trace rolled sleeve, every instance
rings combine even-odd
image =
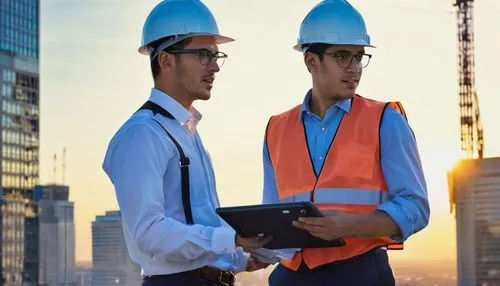
[[[381,140],[381,162],[383,174],[392,196],[391,200],[379,205],[378,210],[386,213],[396,223],[402,235],[392,238],[399,242],[403,242],[411,236],[426,227],[429,221],[430,213],[426,183],[422,168],[415,137],[405,118],[399,113],[391,108],[387,108],[383,116],[380,132]]]
[[[412,212],[404,209],[408,202],[400,199],[401,198],[395,198],[394,200],[385,203],[379,206],[378,210],[386,213],[397,225],[400,230],[401,235],[390,237],[394,240],[398,242],[403,242],[410,236],[416,232],[414,227],[415,223],[415,219],[409,216]]]

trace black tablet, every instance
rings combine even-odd
[[[266,204],[216,208],[216,211],[220,217],[224,219],[229,225],[233,227],[238,234],[243,237],[254,236],[261,234],[273,235],[274,239],[263,247],[269,249],[300,248],[337,247],[345,245],[345,241],[341,238],[331,241],[327,241],[314,237],[307,231],[294,227],[292,222],[302,216],[311,217],[319,217],[323,215],[316,206],[311,202],[296,202],[292,203]]]

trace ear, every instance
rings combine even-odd
[[[319,58],[314,54],[310,52],[306,52],[304,55],[304,62],[307,68],[310,72],[318,70],[317,69],[317,64],[319,60]]]
[[[158,63],[161,69],[168,71],[172,71],[175,67],[175,60],[173,55],[165,52],[160,52],[158,56]]]

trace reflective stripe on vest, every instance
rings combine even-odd
[[[380,160],[380,139],[379,133],[382,116],[385,108],[393,108],[404,115],[404,110],[400,103],[385,103],[372,100],[357,95],[352,99],[350,112],[344,114],[326,156],[321,170],[318,175],[314,171],[307,143],[304,124],[300,119],[301,106],[300,105],[284,113],[271,118],[266,131],[266,141],[272,165],[274,170],[279,200],[283,202],[296,201],[313,201],[322,210],[332,209],[349,213],[369,213],[374,211],[377,206],[390,199],[390,194],[382,172]],[[359,255],[376,247],[397,244],[390,237],[362,238],[344,237],[347,245],[336,248],[307,248],[295,254],[292,260],[282,260],[282,264],[295,271],[303,260],[311,268],[335,261],[343,260]]]
[[[338,204],[347,204],[370,205],[379,205],[389,200],[391,196],[389,192],[377,190],[359,189],[337,188],[321,188],[315,190],[313,196],[314,196],[313,200],[315,203]],[[304,201],[311,201],[311,196],[312,192],[304,192],[294,196],[292,200],[297,202]],[[282,202],[288,202],[289,198],[283,198]]]

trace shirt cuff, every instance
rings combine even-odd
[[[245,271],[248,263],[248,260],[250,256],[250,254],[245,252],[240,248],[239,247],[236,251],[236,255],[237,253],[233,266],[233,272],[236,274]]]
[[[376,209],[385,213],[395,222],[399,229],[401,233],[401,235],[392,236],[391,239],[395,240],[396,242],[401,243],[405,241],[413,232],[413,224],[411,219],[406,214],[398,205],[390,201],[379,206],[379,207]]]
[[[212,240],[212,248],[213,252],[220,255],[223,254],[229,254],[233,253],[236,249],[236,245],[235,240],[236,235],[235,231],[231,228],[227,227],[218,227],[214,229]]]

